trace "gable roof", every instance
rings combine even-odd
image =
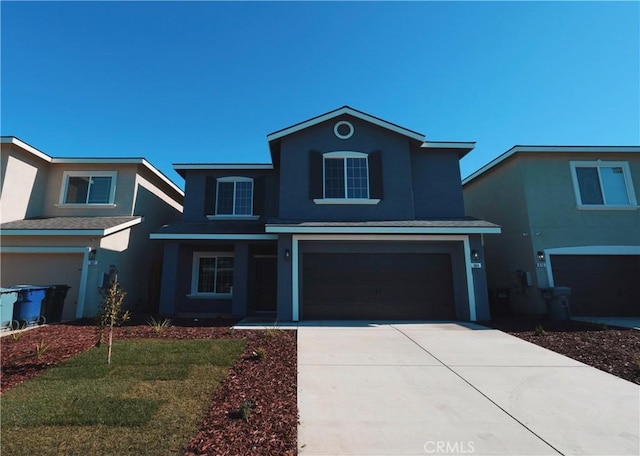
[[[499,156],[461,181],[463,186],[469,183],[480,176],[488,172],[501,163],[513,156],[520,153],[640,153],[640,146],[551,146],[521,145],[516,145]]]
[[[120,158],[116,157],[53,157],[43,152],[14,136],[0,136],[0,144],[12,144],[33,155],[49,163],[58,164],[134,164],[141,165],[153,174],[173,191],[177,194],[179,199],[184,198],[184,191],[177,186],[173,181],[144,158],[140,157],[124,157]]]
[[[345,105],[340,108],[290,126],[267,135],[267,139],[269,143],[289,135],[342,115],[347,114],[352,116],[402,135],[406,136],[416,141],[425,142],[425,135],[421,133],[408,129],[355,109]]]

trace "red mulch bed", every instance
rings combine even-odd
[[[640,331],[631,329],[624,329],[576,321],[558,322],[548,320],[519,318],[500,318],[484,324],[509,333],[520,338],[564,355],[626,380],[640,384]],[[535,330],[538,325],[543,329],[544,333]]]
[[[297,359],[296,330],[271,331],[239,330],[229,329],[236,321],[215,320],[198,322],[178,321],[159,335],[147,324],[133,324],[117,328],[114,333],[115,340],[137,338],[207,339],[220,338],[241,338],[247,340],[247,346],[243,354],[231,368],[227,377],[213,393],[211,406],[195,436],[190,440],[183,450],[188,455],[237,455],[241,454],[272,455],[294,455],[297,451]],[[12,387],[38,375],[47,369],[78,353],[93,347],[97,339],[96,327],[88,320],[67,324],[49,325],[25,331],[17,341],[11,335],[0,338],[1,366],[0,391],[4,392]],[[244,401],[250,401],[252,405],[251,415],[247,421],[236,417],[240,405]],[[47,350],[39,357],[35,356],[36,346],[42,339],[47,345]],[[252,352],[262,350],[265,355],[263,359],[257,360]]]

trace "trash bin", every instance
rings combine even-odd
[[[18,298],[14,305],[13,319],[18,321],[21,325],[26,324],[26,325],[43,324],[45,321],[42,311],[42,302],[45,297],[46,291],[49,287],[26,285],[18,285],[13,288],[19,289]]]
[[[15,303],[18,299],[19,289],[15,288],[0,288],[0,330],[7,330],[18,329],[19,325],[17,321],[13,317]]]
[[[71,287],[64,285],[51,285],[46,291],[45,298],[43,302],[43,313],[47,323],[61,322],[61,321],[65,298],[66,298],[68,291]]]
[[[558,287],[544,288],[540,289],[542,295],[545,300],[547,311],[547,315],[554,321],[569,321],[571,316],[570,314],[569,297],[571,294],[571,288],[567,287],[557,286]]]
[[[492,317],[496,317],[507,316],[510,310],[510,290],[507,288],[499,288],[489,290],[490,308]]]

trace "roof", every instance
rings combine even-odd
[[[355,109],[345,105],[345,106],[307,120],[298,123],[267,135],[268,143],[286,136],[318,124],[345,114],[351,115],[351,116],[374,124],[408,137],[417,141],[424,142],[425,138],[424,134],[408,129]]]
[[[305,221],[273,220],[268,222],[266,226],[266,233],[354,233],[363,234],[367,233],[380,234],[499,234],[501,231],[499,226],[490,222],[469,217],[463,218],[408,220],[378,221],[360,221],[356,222],[340,221]]]
[[[271,170],[274,168],[273,164],[267,163],[174,163],[173,167],[184,179],[186,170]]]
[[[32,236],[36,235],[65,236],[75,235],[82,236],[106,236],[138,224],[142,222],[142,217],[138,216],[115,216],[111,217],[44,217],[13,221],[0,224],[0,234],[3,236]]]
[[[263,239],[277,239],[277,235],[269,235],[265,234],[264,223],[245,221],[230,221],[204,222],[197,222],[179,221],[163,226],[150,235],[150,239],[177,240],[195,240],[216,239],[220,240]]]
[[[184,197],[184,191],[178,187],[175,183],[144,158],[140,157],[69,157],[52,157],[14,136],[0,136],[0,143],[5,144],[12,144],[49,163],[58,164],[134,164],[143,166],[167,185],[182,198]]]
[[[640,146],[564,146],[520,145],[516,145],[511,148],[463,180],[461,184],[465,185],[480,176],[486,173],[504,161],[517,154],[524,153],[640,153]]]

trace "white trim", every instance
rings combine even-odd
[[[272,164],[240,164],[226,163],[222,164],[212,163],[175,163],[172,165],[175,170],[270,170],[274,169]]]
[[[352,151],[348,151],[335,151],[323,153],[323,157],[332,158],[368,158],[369,154],[362,152]]]
[[[52,161],[52,157],[45,153],[40,151],[34,147],[29,145],[18,138],[10,136],[12,137],[4,137],[0,138],[0,142],[3,144],[12,144],[17,146],[41,159],[49,163],[53,162]]]
[[[206,216],[208,220],[257,220],[261,217],[258,215],[208,215]]]
[[[321,205],[377,205],[382,200],[378,199],[358,198],[325,198],[321,199],[313,199],[313,203]]]
[[[463,252],[465,264],[467,288],[467,295],[469,303],[469,317],[470,321],[475,321],[477,316],[476,309],[473,274],[471,265],[469,236],[461,236],[457,235],[445,236],[409,236],[405,235],[389,236],[380,236],[372,235],[368,236],[354,235],[333,236],[311,235],[292,235],[292,321],[299,321],[300,317],[299,286],[299,241],[378,241],[385,242],[404,241],[433,242],[452,241],[463,242]]]
[[[192,259],[191,284],[190,292],[186,297],[193,298],[200,298],[227,299],[231,299],[233,295],[233,282],[231,286],[231,292],[227,293],[220,293],[210,292],[204,293],[198,292],[199,262],[201,258],[218,258],[222,257],[235,259],[235,252],[221,252],[199,251],[194,251]],[[217,272],[217,260],[216,262],[216,274]],[[235,260],[233,267],[235,271]]]
[[[424,148],[459,149],[469,149],[469,151],[474,149],[476,144],[475,142],[448,142],[426,141],[419,147]]]
[[[89,254],[93,247],[41,247],[33,246],[29,247],[15,246],[0,246],[0,253],[13,253],[36,254],[83,254],[82,265],[78,294],[78,298],[75,318],[82,318],[84,309],[87,283],[88,279]]]
[[[276,226],[267,224],[265,228],[265,233],[286,233],[291,234],[302,233],[325,234],[348,234],[352,233],[365,234],[459,234],[500,234],[501,230],[500,227],[471,227],[467,228],[461,227],[360,227],[338,226],[309,227],[293,226]]]
[[[105,229],[104,232],[104,236],[107,236],[114,233],[121,231],[125,229],[139,224],[143,221],[144,217],[139,217],[135,219],[110,228]]]
[[[338,121],[334,126],[334,135],[340,139],[344,140],[348,139],[353,136],[354,132],[354,128],[352,124],[350,122],[346,121]],[[349,127],[350,131],[345,135],[340,134],[338,130],[342,125],[345,125]]]
[[[163,240],[278,240],[278,234],[222,234],[208,233],[204,234],[166,233],[150,233],[150,239]]]
[[[268,142],[273,141],[302,130],[342,115],[347,114],[389,130],[400,134],[421,142],[425,141],[424,135],[398,126],[361,112],[355,110],[347,106],[336,110],[284,129],[267,135]]]
[[[592,245],[590,246],[578,246],[553,248],[545,249],[544,252],[547,263],[547,276],[549,287],[555,286],[552,267],[552,255],[640,255],[640,246],[626,245]]]
[[[66,209],[79,209],[86,210],[88,209],[87,204],[78,204],[68,203],[70,204],[65,203],[61,204],[55,202],[54,207]],[[91,209],[112,209],[117,208],[117,204],[105,204],[99,203],[101,204],[93,204],[89,205]]]
[[[636,210],[640,208],[640,206],[636,205],[578,205],[575,207],[579,210]]]
[[[461,181],[463,186],[486,172],[517,153],[640,153],[640,146],[515,146],[510,149],[488,163]]]
[[[117,171],[104,171],[88,170],[86,171],[64,171],[62,180],[59,204],[64,206],[73,205],[78,207],[87,208],[97,206],[114,205],[115,199],[115,194],[117,182]],[[69,177],[86,177],[91,180],[94,177],[110,177],[111,181],[109,195],[109,201],[105,203],[69,203],[65,202],[67,194],[69,181]],[[90,182],[86,197],[87,201],[89,197],[91,182]]]
[[[0,230],[0,234],[4,236],[106,236],[123,230],[141,223],[144,217],[139,217],[135,219],[106,229],[22,229],[8,229]]]
[[[578,209],[583,210],[588,209],[603,210],[601,209],[614,210],[622,209],[631,210],[637,209],[637,202],[628,161],[604,161],[600,160],[580,161],[569,161],[574,192]],[[606,199],[605,190],[603,186],[600,168],[621,168],[622,170],[625,187],[629,203],[621,205],[617,204],[607,204]],[[579,186],[576,168],[596,168],[598,177],[603,204],[583,204]]]

